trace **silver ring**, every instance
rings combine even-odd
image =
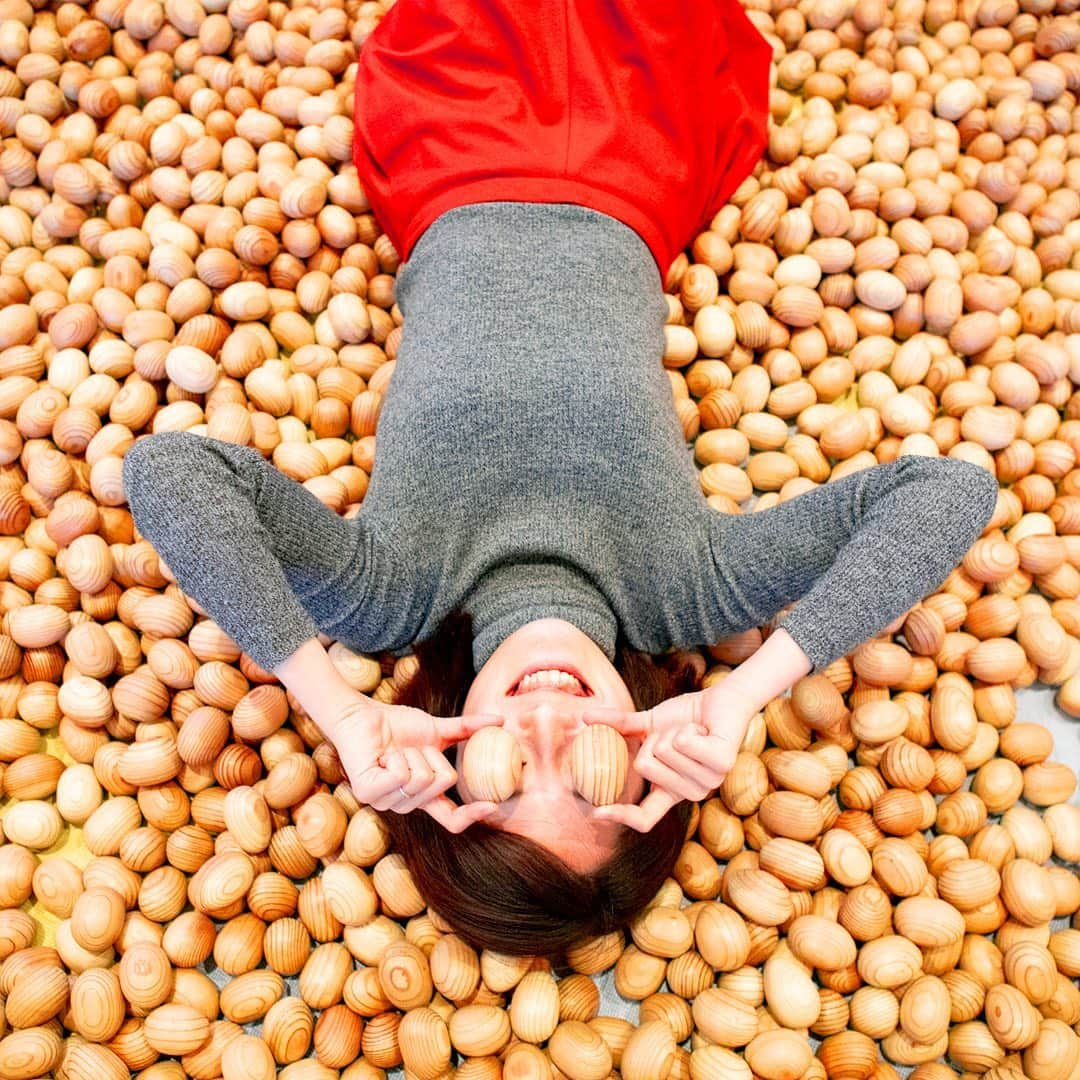
[[[403,787],[399,786],[398,790],[401,794],[403,798],[408,799],[410,797]]]

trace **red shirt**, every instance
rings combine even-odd
[[[483,201],[572,202],[606,213],[633,228],[650,247],[662,279],[674,258],[721,207],[756,164],[766,140],[771,49],[746,16],[738,0],[692,0],[680,6],[658,0],[567,0],[543,3],[518,0],[398,0],[359,50],[356,90],[354,157],[362,184],[378,220],[404,261],[426,227],[452,207]]]

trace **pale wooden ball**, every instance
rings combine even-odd
[[[502,728],[493,726],[480,729],[472,735],[463,748],[459,771],[472,800],[502,802],[510,798],[519,788],[523,764],[521,749],[512,735]]]
[[[608,805],[617,801],[626,784],[629,764],[629,756],[626,742],[620,733],[609,725],[594,724],[586,727],[575,737],[571,749],[571,767],[574,786],[577,792],[594,806]]]

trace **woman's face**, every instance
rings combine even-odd
[[[601,649],[585,634],[569,623],[555,618],[530,622],[506,638],[476,675],[462,713],[502,715],[505,729],[514,735],[521,748],[524,764],[520,791],[485,820],[485,824],[524,836],[544,846],[574,869],[588,872],[611,855],[622,826],[592,818],[590,804],[576,793],[571,778],[571,741],[585,725],[582,716],[587,709],[636,710],[623,680]],[[638,803],[646,783],[632,766],[619,802]],[[627,739],[632,763],[640,740]]]

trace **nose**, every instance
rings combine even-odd
[[[576,704],[577,699],[568,696],[565,704],[550,700],[531,703],[521,711],[518,717],[518,725],[526,745],[526,752],[531,751],[542,763],[556,766],[582,723],[580,718],[581,706]]]

